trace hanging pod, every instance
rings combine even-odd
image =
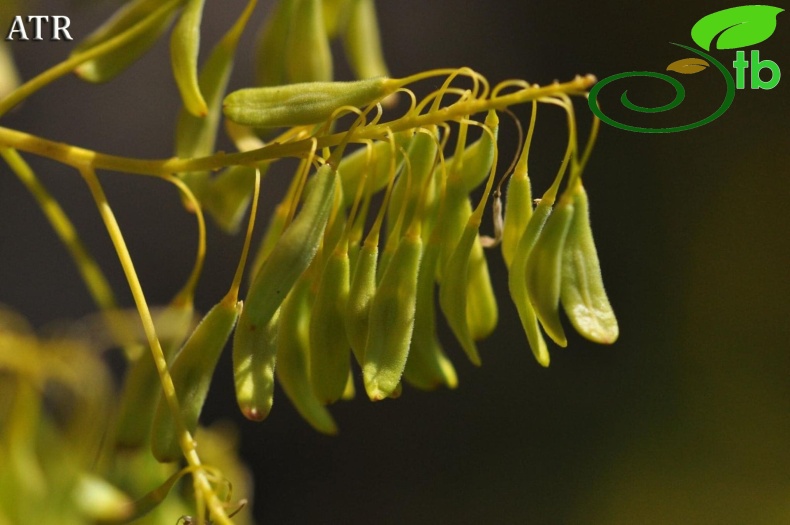
[[[273,10],[263,26],[259,37],[255,55],[255,76],[256,84],[260,86],[274,86],[288,83],[286,68],[286,47],[290,30],[293,11],[296,0],[281,0],[275,3]]]
[[[497,149],[497,143],[499,127],[499,119],[495,110],[489,110],[484,123],[492,132],[492,134],[484,131],[479,139],[464,149],[460,166],[458,173],[468,194],[485,181],[490,172]],[[453,159],[448,159],[449,164]]]
[[[197,42],[192,42],[195,63],[179,63],[176,78],[189,76],[182,81],[186,87],[182,88],[197,93],[190,96],[192,100],[190,108],[187,102],[187,95],[183,95],[184,103],[177,118],[175,140],[175,155],[183,159],[206,156],[214,152],[220,119],[222,112],[222,102],[234,64],[234,57],[239,39],[256,4],[256,0],[250,0],[243,13],[212,50],[200,72],[199,78],[195,77],[196,86],[192,86],[191,74],[192,68],[196,68],[197,52]],[[230,188],[217,185],[215,180],[210,182],[208,171],[183,173],[179,175],[201,202],[209,199],[214,191],[223,191]],[[182,29],[178,41],[190,38],[190,29],[181,26],[190,23],[199,25],[202,6],[191,2],[185,10],[174,31],[171,42],[173,53],[176,53],[176,30]],[[198,103],[193,100],[199,95],[205,110],[196,117],[195,108]],[[250,170],[248,194],[252,192],[254,169],[246,168]],[[199,26],[191,29],[194,38],[199,39]],[[239,166],[234,166],[227,169],[237,171],[243,168]],[[224,215],[219,221],[228,222]],[[175,55],[173,67],[176,72]],[[187,49],[178,52],[188,53]]]
[[[376,290],[376,279],[378,256],[378,238],[369,242],[364,242],[360,250],[354,270],[349,293],[344,320],[345,329],[350,346],[359,365],[363,366],[369,326],[370,305]]]
[[[332,403],[340,399],[347,385],[350,368],[350,349],[345,327],[345,320],[350,288],[350,265],[346,242],[341,241],[330,253],[323,267],[311,313],[309,327],[311,383],[316,396],[324,404]]]
[[[267,87],[240,89],[229,94],[224,100],[224,113],[227,118],[237,123],[257,127],[287,127],[321,123],[330,118],[335,111],[342,106],[362,107],[381,99],[398,89],[398,81],[386,78],[371,79],[345,82],[309,82]]]
[[[549,216],[528,257],[526,269],[526,283],[530,301],[541,324],[548,335],[561,347],[567,346],[567,340],[559,317],[559,308],[562,274],[563,251],[574,213],[574,205],[572,199],[564,193],[553,213]]]
[[[561,293],[560,298],[564,309],[574,327],[581,335],[594,342],[608,344],[614,343],[619,334],[618,323],[603,286],[599,261],[590,225],[587,193],[580,183],[573,195],[575,210],[563,251]]]
[[[200,40],[200,26],[205,0],[188,0],[171,34],[170,48],[171,54],[171,63],[175,81],[181,95],[186,110],[195,117],[204,117],[209,111],[198,84],[198,70],[197,66]]]
[[[468,194],[457,176],[450,174],[447,178],[443,199],[439,207],[439,214],[435,228],[439,231],[441,242],[439,246],[439,261],[437,265],[437,279],[442,282],[446,269],[466,227],[467,223],[473,212],[472,205],[469,199]]]
[[[526,268],[530,253],[552,211],[555,198],[552,193],[542,199],[533,212],[531,184],[528,174],[528,156],[536,120],[537,103],[533,101],[533,111],[529,129],[523,148],[507,187],[505,210],[502,232],[502,253],[508,272],[508,283],[510,295],[516,307],[531,350],[538,363],[545,367],[549,366],[550,358],[547,345],[541,331],[535,311],[530,301],[526,281]]]
[[[477,348],[469,328],[467,313],[469,269],[470,256],[475,242],[479,242],[478,237],[479,222],[475,221],[473,216],[468,222],[457,245],[450,258],[444,273],[439,289],[440,306],[452,331],[473,364],[480,366],[481,362]]]
[[[310,280],[303,277],[298,280],[281,307],[277,345],[277,358],[276,377],[286,395],[302,417],[315,429],[326,434],[337,434],[337,427],[331,415],[315,395],[310,378],[310,362],[309,329],[311,316],[309,294]]]
[[[486,257],[479,236],[473,242],[468,264],[466,316],[470,334],[475,341],[488,337],[496,328],[498,321],[498,306],[491,279]]]
[[[159,374],[150,351],[145,350],[131,366],[125,377],[117,418],[115,439],[117,446],[125,448],[136,448],[145,445],[150,436],[152,423],[162,391]],[[186,338],[193,321],[193,301],[176,298],[155,321],[157,332],[161,334],[163,326],[168,326],[171,336],[160,341],[166,361],[170,364],[174,355]]]
[[[323,18],[327,34],[330,39],[335,38],[341,30],[343,30],[347,22],[349,5],[352,0],[322,0]]]
[[[333,63],[329,40],[324,21],[321,0],[295,0],[285,50],[285,67],[289,83],[312,82],[330,82],[333,78]]]
[[[407,152],[409,171],[402,170],[394,185],[388,208],[387,234],[400,238],[412,223],[418,208],[418,204],[422,201],[423,210],[432,208],[436,199],[434,184],[428,184],[428,180],[434,174],[439,145],[438,138],[438,131],[435,126],[416,132],[409,143]],[[396,216],[401,224],[401,231],[394,231]],[[417,220],[423,220],[418,216]]]
[[[257,362],[255,369],[264,370],[259,376],[271,382],[266,385],[256,385],[256,389],[268,393],[273,387],[273,378],[276,359],[276,347],[270,343],[272,329],[271,324],[274,315],[300,275],[308,268],[318,249],[330,213],[337,176],[336,171],[328,164],[324,164],[307,184],[304,204],[290,225],[285,229],[267,257],[256,272],[250,287],[234,338],[233,345],[234,356],[238,356],[239,362],[249,359],[254,355]],[[253,411],[244,412],[246,416],[258,420],[266,417],[271,406],[264,404]],[[264,347],[270,351],[263,352]],[[244,400],[239,399],[240,406]]]
[[[347,19],[343,33],[344,49],[350,65],[356,77],[361,79],[389,75],[381,47],[381,40],[374,0],[350,0],[348,7]]]
[[[537,101],[533,101],[532,115],[526,139],[507,186],[505,211],[502,228],[502,255],[508,270],[512,267],[513,261],[517,251],[520,247],[522,236],[528,227],[533,213],[533,208],[531,184],[528,173],[528,157],[536,123]],[[528,252],[532,247],[537,236],[543,226],[542,221],[539,226],[533,226],[535,236],[526,241],[523,248]],[[550,206],[542,219],[545,220],[550,212]],[[553,204],[555,198],[551,198],[546,204]],[[526,259],[521,263],[526,265]]]
[[[235,324],[242,306],[230,293],[206,314],[176,357],[170,369],[170,373],[181,410],[179,416],[186,430],[193,434],[197,427],[198,419],[206,398],[216,364]],[[181,457],[177,427],[169,406],[165,398],[160,398],[153,421],[151,439],[153,454],[158,461],[163,462],[175,461]]]
[[[471,243],[466,254],[468,268],[465,273],[466,277],[466,324],[473,340],[483,339],[492,333],[498,323],[498,308],[483,247],[478,235]],[[445,206],[438,226],[442,232],[439,253],[440,259],[437,272],[439,282],[443,283],[456,255],[456,250],[463,236],[473,212],[472,205],[467,194],[459,183],[460,179],[453,181],[448,180],[446,188]],[[461,285],[454,282],[452,286]]]
[[[490,174],[496,152],[496,140],[498,129],[498,118],[495,111],[491,110],[487,115],[486,124],[493,132],[493,137],[485,131],[478,140],[468,147],[462,144],[466,135],[465,131],[459,133],[459,143],[454,156],[447,159],[444,164],[449,167],[443,199],[440,206],[437,227],[441,228],[443,241],[440,246],[439,264],[437,266],[437,278],[441,281],[444,270],[463,233],[468,220],[472,216],[473,210],[468,194]],[[484,251],[476,249],[475,258],[485,264]]]
[[[431,239],[426,243],[418,277],[414,327],[410,348],[403,376],[408,383],[417,388],[425,390],[432,390],[444,385],[451,389],[457,387],[457,375],[453,365],[442,349],[436,333],[436,322],[434,288],[435,284],[434,276],[438,258],[439,239],[431,235]]]
[[[389,263],[374,294],[370,307],[369,327],[364,356],[363,375],[366,392],[371,400],[376,401],[389,397],[398,387],[405,366],[414,328],[418,277],[423,248],[423,244],[418,231],[408,233],[402,238]]]
[[[128,30],[138,27],[142,30],[125,44],[82,63],[74,70],[81,79],[95,83],[107,82],[125,70],[151,48],[170,25],[182,0],[174,0],[164,3],[160,0],[134,0],[120,8],[111,18],[77,45],[70,55],[74,56],[102,44]]]
[[[521,171],[517,168],[508,182],[505,205],[501,247],[503,258],[509,270],[512,266],[520,241],[533,215],[531,185],[525,170]]]
[[[241,335],[255,330],[256,325],[267,322],[278,308],[295,282],[311,263],[319,247],[329,216],[332,204],[337,176],[336,172],[328,163],[321,167],[307,184],[304,203],[294,219],[283,232],[253,278],[245,303],[236,335],[237,343],[243,343],[246,336]]]
[[[377,192],[385,187],[389,181],[390,169],[393,154],[400,160],[396,161],[396,171],[400,168],[402,160],[398,149],[402,148],[407,149],[414,132],[410,129],[394,134],[396,148],[394,154],[390,142],[385,140],[373,142],[368,156],[368,148],[362,147],[343,157],[338,165],[338,172],[343,186],[344,203],[347,208],[352,204],[356,194],[356,190],[364,179],[371,194]]]
[[[464,150],[455,153],[447,179],[437,227],[442,239],[437,274],[440,285],[440,305],[453,331],[472,362],[479,365],[480,361],[474,341],[490,334],[496,326],[498,319],[498,309],[480,239],[478,235],[482,210],[473,212],[464,180]],[[497,122],[495,112],[489,112],[487,121],[495,126]],[[488,175],[493,176],[494,162],[493,158],[490,164],[485,163]],[[465,134],[461,132],[458,145],[463,145]],[[495,158],[496,146],[492,139],[491,146]]]
[[[340,398],[345,401],[349,401],[354,399],[356,394],[356,389],[354,381],[354,375],[353,371],[350,367],[349,372],[347,376],[347,381],[343,392]],[[389,396],[394,399],[399,397],[401,390],[398,389],[392,394]]]
[[[234,338],[233,351],[233,365],[234,381],[237,403],[243,415],[248,419],[254,421],[261,421],[267,417],[273,404],[275,363],[277,354],[277,344],[279,331],[280,311],[278,308],[267,321],[256,328],[253,335],[242,338],[242,342],[249,342],[253,344],[237,344],[238,337]]]
[[[342,185],[339,182],[339,174],[338,176],[338,183],[334,191],[334,197],[329,219],[323,235],[323,240],[316,256],[316,261],[319,265],[318,268],[324,268],[334,249],[345,235],[348,217],[344,208],[343,203]]]
[[[530,254],[546,223],[552,211],[553,199],[543,198],[532,213],[531,203],[525,203],[529,210],[529,219],[525,227],[522,231],[509,268],[509,291],[517,310],[530,347],[538,363],[545,367],[549,365],[550,360],[547,345],[541,333],[536,314],[530,299],[527,287],[527,265]],[[515,178],[508,189],[508,197],[507,206],[520,202],[510,195],[514,184],[522,185]]]
[[[437,277],[441,281],[445,268],[459,241],[473,212],[472,205],[469,199],[469,192],[477,186],[491,171],[496,153],[496,133],[498,129],[498,118],[495,111],[491,110],[487,115],[486,124],[493,132],[493,138],[490,133],[484,131],[480,139],[470,146],[465,145],[467,123],[460,130],[455,154],[451,158],[446,160],[445,165],[449,166],[442,203],[440,206],[438,227],[441,228],[443,241],[440,247],[440,257],[437,269]]]

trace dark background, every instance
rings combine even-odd
[[[331,408],[342,431],[334,439],[312,432],[278,391],[274,412],[262,425],[243,421],[234,402],[229,361],[221,365],[205,420],[236,419],[243,433],[241,448],[256,476],[256,514],[260,523],[718,523],[790,523],[790,371],[788,197],[790,80],[784,79],[772,91],[739,90],[731,108],[717,121],[685,133],[646,135],[604,126],[585,176],[605,283],[621,325],[621,338],[610,348],[572,338],[567,349],[552,348],[552,366],[542,370],[531,356],[511,301],[498,251],[490,259],[500,300],[500,327],[481,347],[484,366],[476,370],[446,333],[442,340],[458,368],[459,389],[425,393],[406,388],[401,399],[372,405],[361,397]],[[629,70],[663,71],[667,64],[688,55],[668,42],[692,43],[689,32],[695,20],[736,2],[516,2],[391,0],[378,2],[385,50],[394,77],[438,67],[471,66],[495,83],[510,77],[545,83],[590,72],[602,77]],[[5,126],[109,153],[155,158],[173,154],[172,128],[179,102],[170,72],[166,45],[162,44],[110,85],[90,86],[68,77],[41,91],[2,121]],[[0,167],[0,301],[28,316],[36,326],[89,313],[94,308],[70,260],[29,195],[4,165]],[[164,304],[182,284],[195,256],[194,218],[183,212],[173,188],[151,179],[107,172],[102,177],[151,303]],[[132,304],[116,258],[79,174],[55,163],[33,159],[43,181],[57,196],[104,267],[124,305]],[[208,258],[196,299],[202,311],[217,301],[230,283],[242,241],[210,229]],[[549,107],[540,112],[530,171],[537,194],[549,186],[565,143],[564,115]],[[41,1],[20,14],[71,14],[71,34],[79,41],[115,9],[116,2]],[[680,124],[710,113],[723,97],[723,83],[714,70],[681,79],[689,90],[687,102],[665,120]],[[26,79],[68,56],[69,42],[14,43],[12,48]],[[208,1],[205,43],[213,43],[239,14],[242,1]],[[775,35],[755,48],[790,72],[790,14],[781,13]],[[233,80],[234,89],[251,83],[254,30],[247,30]],[[652,82],[631,87],[643,103],[666,101],[671,94]],[[263,219],[287,178],[285,172],[264,184]],[[503,120],[501,152],[506,160],[515,146],[515,131]],[[252,24],[259,24],[271,5],[263,1]],[[717,51],[714,55],[728,66],[735,51]],[[347,70],[338,54],[339,77]],[[590,114],[579,105],[580,122]]]

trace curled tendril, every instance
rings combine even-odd
[[[631,102],[627,94],[627,90],[623,92],[620,99],[623,106],[630,110],[642,113],[657,113],[671,110],[679,106],[685,98],[685,90],[680,82],[667,74],[645,71],[637,71],[620,73],[605,78],[598,82],[590,91],[588,100],[589,106],[593,113],[604,122],[618,128],[636,132],[649,133],[669,133],[693,129],[709,123],[722,115],[732,104],[735,94],[735,81],[731,74],[722,63],[704,52],[694,48],[680,44],[674,43],[672,44],[699,55],[711,63],[720,71],[726,82],[726,93],[722,103],[715,112],[697,121],[687,124],[662,128],[643,127],[622,123],[608,116],[600,109],[597,98],[601,90],[611,83],[624,78],[642,77],[655,78],[671,84],[675,91],[675,97],[669,103],[655,107],[644,107]]]

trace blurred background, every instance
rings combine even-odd
[[[790,523],[790,183],[790,80],[784,79],[771,91],[739,90],[732,106],[720,119],[690,132],[651,135],[603,126],[585,177],[604,280],[621,326],[620,340],[606,348],[572,337],[567,349],[552,348],[552,366],[544,370],[533,360],[509,296],[499,250],[488,257],[500,299],[500,327],[481,347],[483,367],[470,366],[457,344],[445,331],[441,340],[458,368],[458,389],[425,393],[406,387],[400,400],[372,404],[361,396],[331,408],[341,429],[338,437],[321,436],[300,419],[279,390],[272,415],[260,425],[245,421],[236,409],[229,358],[219,368],[204,421],[233,420],[239,426],[241,451],[256,476],[255,511],[259,523],[505,523],[666,523],[767,524]],[[433,1],[377,1],[385,51],[393,77],[439,67],[470,66],[494,83],[512,77],[542,83],[590,72],[601,78],[631,70],[659,71],[690,54],[668,42],[691,44],[690,27],[703,16],[738,3],[669,1],[658,3],[556,1],[550,2],[461,0]],[[157,158],[173,155],[173,123],[180,104],[170,70],[166,42],[161,42],[141,61],[109,85],[90,86],[70,76],[41,91],[3,119],[4,126],[113,154]],[[93,305],[66,252],[19,181],[2,165],[0,169],[0,301],[23,313],[38,327],[93,312]],[[101,176],[151,303],[166,303],[182,284],[192,264],[195,247],[194,218],[183,211],[176,192],[162,181],[108,172]],[[65,208],[108,274],[123,304],[132,305],[119,265],[84,184],[77,173],[56,163],[27,157]],[[553,177],[565,146],[565,117],[558,108],[540,109],[530,168],[535,194],[543,193]],[[208,258],[197,296],[199,309],[206,310],[224,294],[232,278],[242,241],[210,227]],[[686,104],[655,122],[686,123],[713,112],[725,95],[721,76],[711,70],[681,79],[688,91]],[[25,14],[71,15],[70,34],[79,41],[116,9],[118,1],[37,0]],[[25,80],[66,57],[73,43],[16,42],[11,46]],[[208,1],[204,40],[209,46],[234,22],[243,1]],[[255,31],[272,6],[264,0],[245,35],[231,88],[250,85]],[[790,72],[790,14],[781,13],[774,36],[754,48]],[[664,103],[673,95],[666,86],[635,81],[632,86],[612,85],[600,100],[612,108],[625,86],[637,103]],[[263,185],[261,224],[289,178],[287,170],[273,173]],[[515,128],[503,118],[501,156],[508,161],[517,144]],[[576,107],[583,130],[588,128],[589,112],[582,103]],[[714,55],[729,67],[735,51],[715,51]],[[338,78],[349,78],[348,69],[338,52]],[[528,108],[516,111],[525,120]]]

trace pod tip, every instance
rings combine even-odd
[[[254,407],[246,407],[242,409],[243,415],[248,419],[252,421],[261,421],[265,419],[269,412],[264,412]]]

